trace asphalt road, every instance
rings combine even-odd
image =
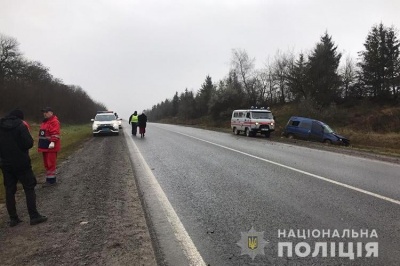
[[[147,170],[156,180],[150,185],[141,179],[142,173],[137,169],[138,185],[145,197],[149,215],[154,227],[153,236],[158,240],[159,252],[165,259],[159,260],[160,264],[171,264],[171,246],[190,247],[185,256],[192,251],[203,261],[188,264],[234,265],[400,265],[400,165],[396,164],[281,143],[259,137],[254,138],[185,127],[149,123],[145,138],[129,136],[127,141],[134,143],[131,153],[137,153],[132,159],[137,166],[147,164]],[[168,201],[181,227],[175,226],[175,233],[183,228],[185,238],[174,242],[166,241],[165,225],[173,215],[165,214],[168,218],[162,222],[157,222],[165,211],[155,210],[159,204],[149,202],[155,197],[148,190],[157,182],[165,196],[160,202]],[[258,235],[258,248],[250,249],[247,240],[250,228],[263,233]],[[293,254],[288,256],[286,247],[280,256],[278,248],[281,242],[291,242]],[[366,246],[375,241],[378,252],[370,253]],[[318,246],[327,244],[327,254],[324,258]],[[351,232],[364,232],[362,237],[352,237]],[[307,233],[314,232],[314,236],[307,237]],[[379,257],[366,257],[367,253]],[[311,246],[311,252],[307,251],[307,245]],[[353,252],[347,249],[353,244]],[[326,234],[316,237],[318,232]],[[302,232],[306,233],[305,240],[302,236]],[[137,158],[138,153],[143,162]],[[331,245],[337,247],[333,251]],[[125,132],[129,131],[126,124]],[[353,253],[355,258],[349,258]]]

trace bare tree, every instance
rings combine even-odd
[[[254,64],[255,60],[254,58],[250,58],[245,50],[233,49],[232,54],[233,54],[232,61],[231,60],[233,70],[237,73],[245,91],[247,95],[248,99],[248,104],[256,104],[258,98],[256,86],[255,72],[254,68],[255,68]]]
[[[279,97],[280,102],[283,103],[291,100],[291,93],[288,87],[288,78],[290,71],[291,68],[294,62],[294,57],[292,53],[283,53],[278,50],[275,56],[275,60],[273,64],[273,75],[276,83],[280,94]]]
[[[342,90],[342,94],[344,98],[348,98],[351,93],[351,89],[357,81],[357,78],[356,65],[350,55],[346,57],[345,65],[343,66],[339,69],[339,73],[342,79],[342,84],[343,86]]]
[[[78,86],[70,86],[63,84],[62,80],[55,78],[50,74],[49,69],[37,61],[31,61],[24,58],[19,50],[19,44],[16,39],[5,36],[0,34],[0,115],[4,114],[14,108],[18,107],[25,111],[25,118],[39,121],[43,118],[38,110],[44,106],[51,104],[56,110],[59,117],[66,123],[87,123],[97,111],[107,109],[103,104],[93,101],[85,91]]]
[[[14,75],[15,76],[20,66],[20,58],[21,54],[19,51],[19,45],[18,41],[14,38],[10,37],[0,34],[0,85],[4,85],[4,80]]]
[[[267,62],[264,69],[259,70],[257,73],[257,78],[259,85],[260,96],[260,100],[264,106],[264,104],[269,104],[277,102],[276,101],[276,94],[277,86],[276,81],[274,78],[272,65],[268,62]]]

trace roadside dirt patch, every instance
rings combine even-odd
[[[302,140],[292,139],[288,139],[284,137],[274,138],[273,141],[299,146],[306,147],[314,149],[322,150],[339,153],[352,156],[376,160],[400,164],[400,157],[383,155],[373,151],[363,151],[356,148],[350,147],[332,145]]]
[[[48,222],[34,226],[30,226],[26,208],[24,194],[19,199],[17,205],[18,212],[23,222],[16,227],[10,228],[6,224],[8,219],[6,211],[4,206],[0,206],[0,265],[157,265],[144,213],[138,193],[125,141],[123,136],[107,136],[93,138],[85,144],[58,168],[57,179],[59,183],[56,187],[42,188],[40,184],[36,188],[39,212],[49,217]]]

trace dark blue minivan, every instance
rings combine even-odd
[[[347,138],[337,134],[326,124],[320,121],[313,119],[302,117],[292,116],[289,120],[286,126],[281,134],[289,138],[295,138],[313,141],[317,141],[325,143],[344,145],[346,146],[350,145],[350,141]]]

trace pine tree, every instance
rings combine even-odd
[[[308,99],[310,96],[310,92],[308,91],[307,76],[307,66],[304,57],[302,53],[299,55],[299,59],[295,61],[289,72],[287,79],[288,86],[291,92],[296,100],[304,99]]]
[[[172,102],[172,111],[171,115],[174,117],[177,116],[179,109],[179,98],[178,93],[177,91],[173,97]]]
[[[400,44],[395,31],[393,27],[387,28],[381,23],[377,26],[373,26],[366,39],[364,44],[365,50],[359,53],[361,60],[359,64],[362,74],[362,83],[365,95],[369,96],[378,97],[382,99],[388,99],[392,95],[396,96],[396,87],[400,85],[400,67],[399,48]]]
[[[179,98],[179,107],[178,116],[185,119],[191,119],[196,118],[196,107],[193,92],[188,90],[186,87],[184,94],[182,92]]]
[[[385,75],[388,80],[386,84],[387,86],[387,90],[391,92],[395,98],[399,95],[396,94],[398,93],[397,88],[400,87],[400,43],[395,31],[393,27],[387,29],[386,35],[387,57],[387,62],[386,60],[387,66]]]
[[[331,36],[330,37],[327,32],[321,38],[320,42],[316,46],[308,59],[308,76],[310,80],[310,94],[318,104],[325,106],[330,104],[338,95],[338,88],[340,84],[340,77],[337,72],[341,56],[341,53],[337,53],[337,47],[333,42]]]
[[[203,116],[208,114],[209,107],[209,103],[212,93],[214,89],[214,84],[213,86],[212,80],[210,76],[207,76],[205,81],[202,85],[201,89],[199,90],[197,95],[196,97],[196,101],[198,108],[198,112],[199,116]]]

